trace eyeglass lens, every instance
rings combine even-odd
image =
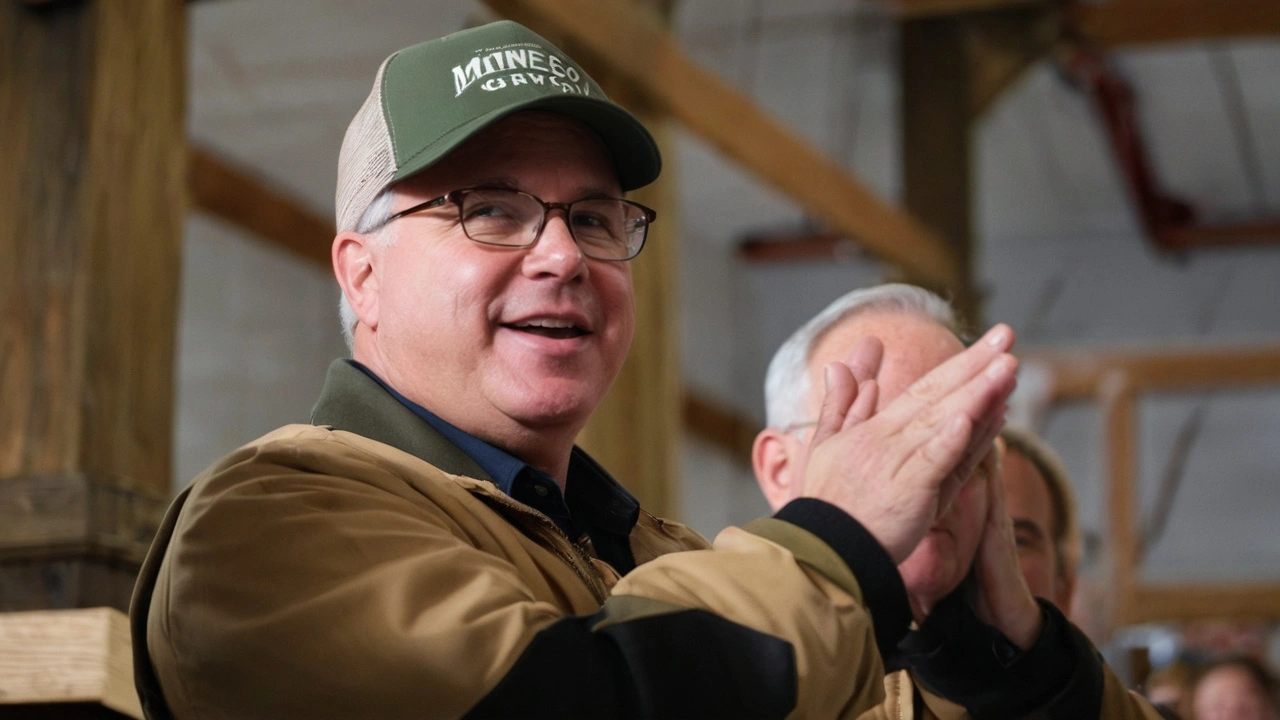
[[[546,218],[546,210],[540,201],[522,192],[503,189],[475,189],[467,192],[461,201],[461,217],[464,232],[473,240],[487,244],[513,246],[525,246],[535,242]],[[633,257],[643,242],[647,229],[647,220],[643,210],[627,202],[615,199],[584,199],[570,204],[567,222],[573,236],[586,256],[598,259],[621,260]]]

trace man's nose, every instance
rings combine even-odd
[[[584,256],[569,228],[567,213],[553,210],[548,215],[537,241],[527,252],[524,264],[525,272],[533,276],[552,276],[568,280],[586,277],[588,271]]]

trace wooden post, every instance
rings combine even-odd
[[[671,167],[673,159],[670,122],[656,115],[640,112],[640,117],[662,147],[666,170],[661,178],[652,185],[630,194],[631,198],[661,212],[658,220],[652,227],[643,252],[632,263],[636,310],[636,330],[630,353],[614,385],[580,437],[580,443],[634,493],[646,510],[661,517],[677,517],[682,429],[682,407],[678,341],[679,305],[676,272],[678,238]]]
[[[1135,609],[1137,578],[1137,538],[1134,519],[1136,508],[1135,492],[1137,460],[1136,435],[1136,397],[1132,385],[1123,373],[1112,373],[1102,380],[1098,396],[1104,413],[1104,438],[1109,491],[1107,511],[1112,608],[1109,614],[1108,631],[1129,622]]]
[[[678,342],[679,304],[676,277],[679,219],[675,211],[673,124],[667,114],[629,84],[622,75],[593,60],[592,53],[572,38],[557,34],[551,39],[580,62],[613,100],[628,108],[649,129],[662,150],[664,169],[661,177],[652,184],[629,194],[629,198],[658,210],[658,220],[651,228],[641,255],[631,262],[635,296],[636,328],[631,350],[615,383],[579,438],[579,444],[596,458],[636,496],[645,510],[660,517],[678,517],[682,421],[682,399]],[[671,16],[671,0],[657,0],[651,9],[664,20]]]
[[[101,605],[126,609],[134,576],[169,492],[173,414],[173,368],[182,225],[186,210],[184,119],[185,95],[185,4],[179,0],[130,0],[126,2],[53,2],[37,5],[0,1],[0,202],[0,610],[65,608]]]
[[[901,24],[901,89],[902,155],[904,188],[903,201],[907,211],[947,241],[957,266],[957,280],[953,287],[941,287],[913,277],[906,278],[950,296],[962,322],[977,329],[982,321],[980,303],[972,287],[971,154],[971,110],[970,67],[963,18],[944,16],[904,20]]]

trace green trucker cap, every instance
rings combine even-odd
[[[652,182],[660,173],[661,161],[656,143],[645,127],[631,114],[610,100],[586,72],[550,42],[514,21],[499,21],[415,45],[392,54],[380,66],[371,92],[349,125],[340,152],[335,204],[338,231],[354,230],[365,210],[382,190],[431,166],[478,131],[516,111],[536,109],[558,112],[583,122],[599,135],[612,157],[622,190],[631,190]]]

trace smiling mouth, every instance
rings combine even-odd
[[[513,324],[507,324],[503,326],[519,332],[555,339],[572,339],[590,334],[589,332],[567,321],[541,320],[532,322]]]

